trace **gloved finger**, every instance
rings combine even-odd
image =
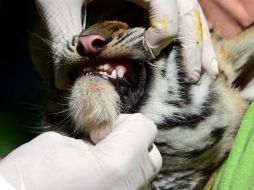
[[[152,181],[156,175],[160,170],[162,166],[162,158],[160,153],[158,149],[154,143],[149,151],[149,157],[151,161],[151,163],[153,170],[152,172],[148,172],[149,176],[147,177],[151,180],[149,181]]]
[[[153,57],[157,56],[164,47],[165,47],[173,40],[177,33],[178,29],[177,3],[176,0],[164,0],[148,1],[142,0],[149,3],[149,9],[150,25],[151,25],[148,29],[145,34],[144,40],[144,44],[147,49],[148,53],[149,51],[152,57]]]
[[[178,0],[179,20],[179,38],[182,43],[183,49],[184,55],[183,53],[184,59],[183,64],[186,71],[187,77],[191,82],[195,82],[199,79],[201,71],[202,54],[203,48],[203,36],[202,31],[203,33],[201,20],[199,12],[199,6],[197,1],[195,0]]]
[[[202,63],[202,67],[213,79],[217,78],[219,72],[217,59],[211,38],[208,25],[202,10],[200,6],[199,5],[199,10],[201,19],[203,34],[203,46]]]
[[[148,150],[151,145],[152,145],[157,134],[157,129],[154,123],[149,119],[142,114],[138,113],[139,114],[121,114],[117,119],[115,122],[113,130],[107,137],[98,143],[95,147],[103,152],[107,151],[107,149],[111,150],[112,148],[116,150],[115,153],[118,154],[120,153],[117,151],[126,152],[130,152],[134,151],[133,146],[137,147],[138,146],[140,147],[135,149],[139,149],[141,151]]]
[[[82,31],[82,25],[81,12],[84,0],[36,0],[36,4],[39,11],[47,27],[49,35],[52,41],[52,45],[51,47],[53,51],[59,51],[59,45],[61,42],[65,42],[66,39],[70,39],[74,36],[78,34]],[[55,67],[55,84],[57,88],[63,90],[67,88],[69,83],[68,78],[63,66],[59,65]]]
[[[56,42],[60,42],[65,39],[68,39],[78,34],[82,31],[81,15],[82,5],[83,7],[84,0],[36,0],[36,4],[44,21],[45,21],[49,31],[49,34],[53,42],[58,43]]]
[[[116,130],[127,131],[129,132],[130,136],[131,137],[135,138],[136,141],[139,141],[141,136],[141,138],[143,142],[142,144],[146,147],[147,150],[151,147],[157,134],[157,128],[153,121],[144,115],[140,113],[135,113],[137,114],[120,114],[115,124],[116,126],[120,126],[122,129],[119,128],[118,130],[116,127]],[[137,143],[133,141],[133,145]],[[136,133],[135,134],[135,135],[132,134]]]
[[[50,131],[47,132],[43,133],[38,136],[35,138],[29,143],[23,145],[21,146],[25,146],[36,147],[34,148],[38,149],[38,146],[41,151],[44,149],[55,148],[53,147],[60,146],[71,147],[76,148],[80,148],[80,150],[84,150],[91,149],[89,148],[93,145],[91,143],[79,139],[75,139],[64,135],[62,135],[56,132]],[[36,146],[31,146],[34,145]]]

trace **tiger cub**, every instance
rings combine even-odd
[[[220,75],[216,80],[212,80],[206,73],[202,73],[200,80],[195,85],[186,82],[182,66],[183,59],[181,41],[174,41],[154,60],[150,59],[143,46],[143,41],[145,30],[149,26],[147,12],[141,8],[129,2],[115,1],[111,8],[104,9],[104,1],[95,1],[87,6],[87,28],[79,34],[61,42],[59,51],[53,51],[53,64],[45,64],[49,62],[40,54],[35,59],[35,64],[48,83],[51,94],[43,125],[76,138],[88,138],[87,134],[93,128],[111,125],[119,113],[132,113],[141,112],[155,122],[159,130],[156,143],[163,157],[163,165],[160,172],[152,184],[152,189],[170,190],[191,189],[203,189],[205,184],[212,173],[225,159],[229,153],[242,118],[248,106],[248,101],[254,97],[254,92],[252,77],[241,84],[242,73],[253,70],[253,64],[247,64],[249,59],[254,54],[254,29],[250,29],[231,40],[226,40],[215,36],[214,41],[220,67]],[[68,78],[65,88],[57,89],[54,84],[56,77],[53,69],[60,66],[60,71]]]

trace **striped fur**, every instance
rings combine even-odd
[[[220,76],[214,81],[204,72],[197,84],[190,84],[185,81],[182,65],[182,53],[181,42],[175,41],[164,50],[156,60],[150,60],[143,46],[143,40],[145,29],[141,27],[129,28],[126,23],[111,21],[93,25],[84,30],[80,35],[99,34],[111,39],[106,48],[96,57],[100,60],[109,60],[115,57],[122,57],[130,59],[138,59],[146,62],[147,78],[144,94],[134,109],[128,110],[128,112],[140,112],[144,114],[155,122],[159,130],[156,143],[163,157],[163,166],[160,172],[152,184],[152,189],[159,190],[202,189],[212,173],[225,159],[229,153],[241,120],[248,106],[248,101],[244,100],[247,93],[243,94],[237,89],[232,87],[235,80],[240,74],[246,62],[254,52],[254,30],[251,29],[233,40],[218,41],[214,40],[219,62],[222,63]],[[73,84],[69,91],[64,92],[53,89],[55,93],[45,117],[45,125],[76,138],[87,138],[86,132],[90,126],[104,127],[102,125],[113,123],[118,113],[126,111],[119,102],[119,98],[110,84],[97,77],[85,78],[80,77]],[[77,52],[77,36],[56,46],[58,51],[53,52],[55,65],[63,65],[68,69],[76,65],[84,64],[88,58],[80,56]],[[249,91],[253,92],[253,87],[247,85],[249,89],[242,89]],[[241,51],[241,57],[234,56]],[[235,47],[236,43],[241,44],[239,48]],[[118,26],[116,31],[110,30]],[[96,87],[96,92],[90,90]],[[60,97],[70,97],[64,100]],[[60,101],[64,105],[59,106]],[[54,72],[52,67],[50,72]],[[100,103],[95,105],[95,101]],[[56,112],[59,114],[51,114]]]

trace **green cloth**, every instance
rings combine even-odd
[[[240,128],[236,137],[236,141],[228,158],[224,165],[220,169],[215,181],[213,188],[213,190],[254,190],[254,102],[253,102],[245,115]]]

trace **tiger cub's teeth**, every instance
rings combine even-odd
[[[92,74],[92,72],[87,72],[85,75],[87,76]]]
[[[116,66],[116,70],[118,78],[123,78],[125,73],[126,73],[126,68],[122,66],[118,66],[117,68]]]
[[[104,64],[106,65],[103,65],[103,69],[106,71],[110,69],[112,67],[108,64]]]
[[[106,71],[110,69],[112,67],[108,64],[103,64],[105,65],[101,65],[95,68],[98,70]]]
[[[101,65],[97,67],[97,69],[102,70],[104,69],[104,65]]]
[[[116,79],[117,77],[117,71],[115,70],[114,69],[110,76],[111,78]]]
[[[104,64],[106,65],[101,65],[95,68],[84,68],[83,71],[85,74],[86,75],[90,75],[95,72],[96,73],[98,73],[105,76],[112,78],[112,79],[123,78],[126,73],[127,69],[123,66],[118,66],[115,68],[114,68],[108,64]],[[110,73],[112,74],[109,74]]]

